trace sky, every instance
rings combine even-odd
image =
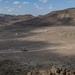
[[[68,8],[74,8],[75,6],[75,0],[0,0],[0,13],[6,14],[19,15],[31,14],[35,16],[42,15],[44,15],[50,12],[58,10],[62,10]]]

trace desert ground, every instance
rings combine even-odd
[[[59,66],[63,65],[63,66],[65,65],[73,67],[75,67],[75,26],[67,26],[63,25],[65,26],[56,26],[38,27],[39,28],[35,27],[29,27],[17,29],[16,28],[10,29],[6,29],[5,31],[5,28],[1,29],[0,32],[0,61],[5,60],[13,60],[18,62],[22,64],[22,65],[29,66],[27,65],[35,66],[39,65],[42,68],[48,68],[53,65],[57,65]],[[28,51],[25,51],[26,50]]]

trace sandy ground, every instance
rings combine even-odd
[[[75,57],[74,59],[75,55],[75,27],[73,26],[55,26],[57,27],[53,26],[55,27],[46,27],[34,28],[30,27],[32,28],[18,29],[14,29],[3,31],[0,32],[0,60],[10,59],[20,62],[21,64],[32,65],[40,64],[41,65],[45,65],[45,67],[49,67],[47,66],[55,64],[58,65],[63,65],[61,64],[66,65],[75,66]],[[26,53],[26,51],[22,51],[23,48],[24,50],[24,48],[28,50]]]

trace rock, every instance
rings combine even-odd
[[[45,70],[40,70],[39,73],[39,75],[49,75],[47,71]]]
[[[28,75],[32,75],[32,72],[31,71],[26,74]]]
[[[73,70],[71,70],[70,73],[71,75],[75,75],[75,71]]]
[[[54,65],[51,70],[51,73],[54,74],[60,74],[60,70],[56,67]]]
[[[36,70],[38,71],[31,71],[26,74],[29,75],[51,75],[51,74],[50,70],[46,71],[48,70],[38,70],[40,71]]]
[[[63,68],[65,67],[60,68],[60,69],[55,66],[52,66],[52,68],[48,70],[36,70],[28,72],[27,75],[75,75],[75,71],[73,70],[68,69],[70,68]]]
[[[70,72],[66,72],[66,75],[70,75]]]
[[[66,71],[62,71],[61,70],[60,75],[66,75]]]
[[[29,51],[25,48],[21,49],[21,51],[25,52]]]

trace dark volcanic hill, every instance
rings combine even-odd
[[[32,19],[29,20],[16,23],[15,24],[15,25],[19,25],[32,26],[47,26],[51,25],[49,26],[54,25],[74,25],[75,23],[75,8],[70,8],[68,9],[56,11],[54,11],[45,15],[41,17],[36,17]]]

